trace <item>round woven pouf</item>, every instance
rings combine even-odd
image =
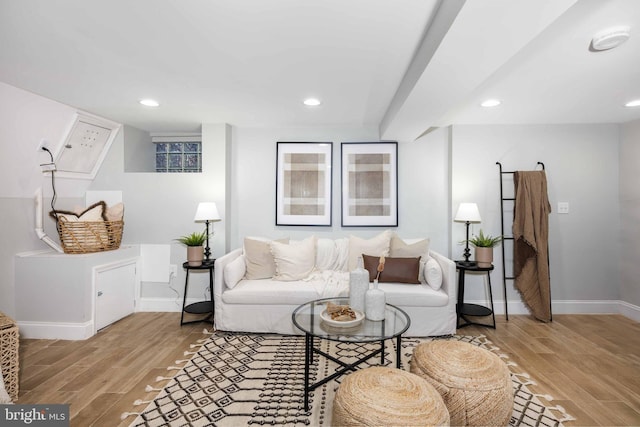
[[[449,415],[445,405],[440,395],[430,384],[419,377],[403,370],[388,367],[376,366],[356,371],[348,375],[343,380],[333,400],[332,426],[449,426]]]
[[[513,408],[513,388],[508,367],[498,356],[487,350],[465,342],[449,340],[434,340],[415,347],[410,365],[410,371],[428,381],[441,395],[449,411],[452,425],[469,426],[505,426],[509,424]]]

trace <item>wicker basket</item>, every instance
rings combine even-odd
[[[57,227],[62,247],[65,253],[72,254],[80,254],[114,250],[119,248],[121,243],[124,224],[123,220],[115,221],[98,221],[92,222],[68,221],[62,218],[57,222]]]
[[[18,327],[12,319],[0,312],[0,366],[6,391],[13,401],[17,400],[19,388],[19,359],[18,355],[19,341]]]

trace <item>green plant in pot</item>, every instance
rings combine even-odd
[[[206,231],[200,232],[202,233],[195,232],[181,237],[175,240],[187,246],[187,260],[189,266],[198,266],[202,265],[202,261],[204,257],[204,250],[203,245],[207,237]]]
[[[493,260],[493,248],[501,243],[503,239],[502,236],[497,236],[485,235],[481,229],[478,235],[469,239],[469,243],[475,247],[475,261],[479,267],[491,267]]]

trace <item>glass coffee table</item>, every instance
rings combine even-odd
[[[329,324],[322,317],[328,301],[338,305],[347,305],[349,302],[348,298],[327,298],[308,302],[296,308],[292,314],[292,320],[295,326],[305,333],[305,361],[304,410],[309,411],[309,393],[315,389],[340,376],[351,371],[355,371],[357,366],[379,354],[381,358],[381,364],[384,364],[385,339],[396,339],[396,366],[400,369],[401,357],[401,336],[410,327],[410,318],[406,312],[390,304],[386,304],[385,311],[385,319],[380,321],[372,321],[364,318],[354,326],[346,327],[339,327]],[[346,343],[358,343],[379,342],[380,346],[368,354],[364,355],[353,363],[346,363],[314,346],[314,338]],[[313,361],[314,354],[322,355],[340,366],[332,375],[310,385],[310,367]]]

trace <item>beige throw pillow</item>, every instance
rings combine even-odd
[[[347,267],[349,272],[357,268],[357,259],[364,254],[372,256],[389,256],[389,251],[390,241],[392,234],[391,230],[387,230],[382,233],[370,239],[363,239],[358,237],[352,236],[349,237],[349,259]]]
[[[312,236],[299,242],[291,242],[287,244],[280,243],[276,241],[271,243],[271,250],[275,262],[276,270],[273,280],[290,281],[301,280],[307,277],[313,270],[315,266],[316,250],[316,237]]]
[[[245,277],[250,280],[257,279],[263,279],[272,278],[275,273],[275,265],[272,253],[270,247],[270,240],[264,239],[244,238],[244,252],[246,267],[246,272]],[[288,245],[289,238],[277,239],[277,241]]]
[[[429,251],[430,239],[425,239],[409,244],[394,234],[390,242],[390,257],[418,257],[420,256],[426,259],[428,255]]]

